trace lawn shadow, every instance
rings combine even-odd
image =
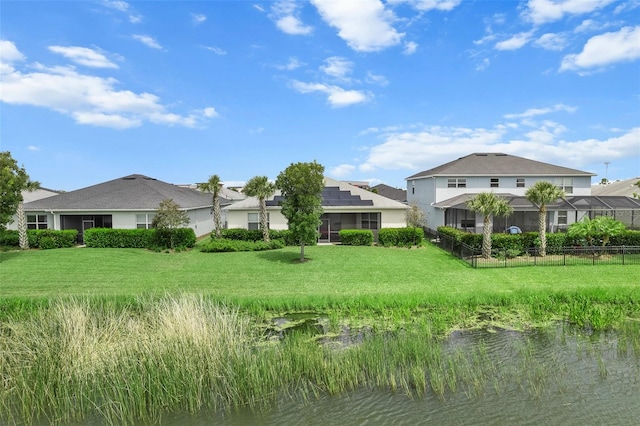
[[[311,260],[310,258],[306,257],[304,262],[300,262],[300,257],[299,253],[294,253],[281,250],[269,250],[265,251],[258,252],[258,257],[272,262],[288,264],[305,263]]]
[[[0,251],[0,263],[2,263],[10,260],[18,256],[22,253],[20,250],[13,250],[9,251]]]

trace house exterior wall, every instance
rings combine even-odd
[[[553,177],[547,176],[497,176],[436,176],[407,180],[407,200],[410,205],[414,204],[421,208],[425,214],[428,227],[434,229],[445,224],[444,210],[432,206],[432,204],[456,197],[463,194],[469,193],[473,194],[483,192],[507,193],[519,196],[524,196],[527,190],[538,181],[549,181],[558,185],[571,183],[573,188],[570,195],[591,195],[591,180],[590,176]],[[465,179],[465,187],[449,188],[449,179],[461,179]],[[498,178],[497,187],[491,187],[491,178]],[[518,179],[524,179],[524,187],[517,187]]]
[[[359,212],[355,212],[351,209],[324,209],[324,213],[354,213],[358,214],[358,220],[356,220],[356,230],[360,227],[359,213],[381,213],[381,222],[380,227],[402,227],[406,226],[405,211],[401,210],[378,209],[373,208],[370,210]],[[245,210],[231,210],[227,211],[228,224],[228,228],[239,228],[248,229],[248,213],[257,213],[260,211],[253,209]],[[269,210],[269,223],[270,229],[279,230],[284,230],[288,229],[288,222],[279,209]]]
[[[137,219],[137,214],[155,214],[155,210],[151,211],[70,211],[56,212],[52,213],[43,211],[28,211],[26,215],[47,215],[47,221],[48,229],[58,230],[62,230],[61,216],[87,216],[110,215],[112,219],[112,228],[117,229],[136,229],[138,224]],[[190,222],[188,226],[193,229],[197,237],[210,233],[214,228],[211,210],[210,208],[203,208],[201,209],[195,209],[188,211]],[[225,218],[223,212],[223,224]]]

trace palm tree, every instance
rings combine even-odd
[[[21,196],[20,202],[19,200],[16,215],[17,213],[17,221],[19,237],[19,245],[22,250],[26,250],[29,249],[29,245],[27,233],[27,226],[24,208],[24,201]],[[40,182],[28,180],[25,185],[23,190],[25,191],[32,192],[40,188]]]
[[[220,177],[214,174],[215,175],[210,176],[207,182],[197,184],[198,189],[204,192],[208,192],[212,194],[213,212],[213,218],[215,230],[215,234],[217,238],[221,238],[221,227],[222,229],[221,219],[220,198],[219,196],[221,188],[221,184]]]
[[[534,185],[527,190],[525,194],[526,198],[531,202],[539,206],[539,215],[538,219],[540,244],[540,256],[546,256],[546,225],[547,205],[565,197],[565,192],[552,183],[547,181],[537,181]]]
[[[267,176],[257,176],[250,179],[246,184],[242,191],[248,196],[257,197],[259,201],[260,217],[260,226],[262,230],[263,238],[265,242],[269,242],[269,234],[266,205],[266,199],[273,195],[275,192],[276,188],[274,183],[268,181]]]
[[[493,225],[493,216],[507,216],[511,214],[513,209],[504,198],[499,196],[492,192],[480,192],[472,199],[467,202],[468,209],[480,214],[484,216],[482,251],[482,255],[485,259],[491,257],[491,237]]]

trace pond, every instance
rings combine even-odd
[[[473,380],[448,386],[440,395],[429,388],[423,395],[377,388],[364,388],[334,396],[321,394],[317,397],[303,398],[295,394],[284,396],[266,409],[254,410],[241,408],[230,412],[175,415],[163,418],[163,425],[335,425],[415,425],[419,424],[448,425],[636,425],[640,416],[640,346],[637,335],[638,327],[629,332],[608,332],[594,333],[569,327],[561,323],[550,328],[525,332],[494,330],[456,332],[443,342],[443,355],[455,360],[460,353],[477,353],[490,361],[491,376],[474,384]]]

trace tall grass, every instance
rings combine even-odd
[[[483,344],[447,349],[439,335],[444,319],[433,320],[430,315],[419,315],[409,321],[410,311],[386,312],[387,322],[397,324],[394,328],[382,327],[354,345],[320,344],[309,334],[294,331],[281,341],[270,341],[255,323],[261,319],[197,295],[182,295],[156,298],[141,298],[132,303],[100,303],[87,299],[58,300],[32,313],[4,321],[0,329],[0,424],[34,423],[40,421],[55,424],[94,421],[110,424],[158,423],[167,413],[229,410],[235,407],[265,408],[282,396],[313,398],[325,394],[336,394],[362,387],[375,387],[417,396],[432,394],[445,399],[449,392],[463,392],[472,398],[480,396],[492,386],[500,391],[496,377],[517,376],[524,390],[539,396],[553,371],[537,360],[534,346],[525,340],[514,352],[514,360],[502,364]],[[618,353],[640,357],[640,341],[637,323],[631,322],[619,344]],[[604,360],[596,357],[601,377],[608,370]],[[360,324],[374,330],[361,319]]]

